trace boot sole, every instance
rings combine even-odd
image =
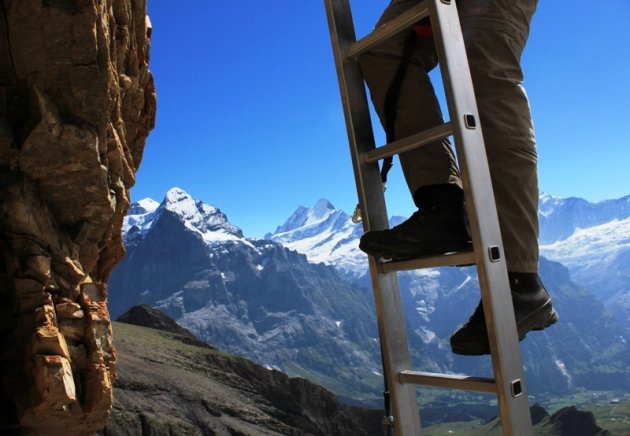
[[[439,256],[451,253],[456,253],[470,251],[472,250],[472,244],[468,242],[454,242],[452,243],[444,243],[440,245],[434,245],[429,249],[424,250],[420,252],[405,254],[400,254],[396,255],[386,251],[387,250],[366,250],[365,247],[358,247],[363,251],[373,256],[384,260],[399,261],[413,260],[416,259],[433,256]]]
[[[540,331],[554,324],[559,320],[559,316],[553,308],[551,298],[546,303],[530,314],[522,319],[517,325],[517,331],[520,342],[524,339],[528,332],[533,331]],[[489,344],[487,341],[487,330],[484,329],[484,333],[480,331],[480,337],[485,334],[483,339],[484,343],[474,342],[470,342],[459,344],[453,344],[451,341],[451,347],[454,354],[473,356],[490,354]]]
[[[523,319],[518,327],[519,340],[523,339],[529,331],[541,331],[554,324],[559,320],[559,316],[552,306],[551,298],[544,305]]]

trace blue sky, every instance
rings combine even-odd
[[[148,139],[143,160],[132,195],[133,202],[148,196],[160,201],[169,187],[180,186],[196,198],[219,207],[249,237],[259,237],[276,228],[300,205],[311,206],[320,198],[326,197],[337,207],[351,213],[357,202],[323,0],[147,0],[153,28],[150,67],[155,76],[158,98],[157,126]],[[538,142],[540,190],[561,197],[575,196],[594,201],[630,195],[630,3],[626,0],[540,0],[523,60],[526,88],[530,98]],[[390,177],[387,199],[389,214],[408,215],[413,209],[397,164]],[[358,36],[363,36],[370,30],[388,0],[354,0],[352,4]],[[383,137],[378,128],[377,142],[382,143]]]

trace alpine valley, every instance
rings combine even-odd
[[[382,384],[377,330],[365,255],[357,249],[362,227],[352,223],[348,215],[322,199],[311,208],[299,207],[287,221],[262,239],[247,238],[218,208],[195,200],[180,188],[172,188],[161,203],[146,199],[132,205],[123,227],[127,255],[114,272],[109,283],[110,310],[114,318],[138,303],[158,308],[206,342],[222,350],[245,356],[264,366],[309,379],[335,392],[343,401],[364,406],[379,406]],[[574,198],[562,199],[543,194],[540,198],[541,245],[541,276],[552,297],[562,320],[544,332],[532,332],[521,343],[530,395],[536,397],[560,396],[585,390],[630,390],[630,285],[630,197],[596,203]],[[448,337],[459,324],[465,322],[479,300],[478,282],[474,267],[432,269],[398,274],[415,370],[492,375],[489,357],[457,357],[450,352]],[[423,409],[423,420],[440,421],[444,413],[435,400],[436,409]],[[392,226],[403,218],[393,217]]]

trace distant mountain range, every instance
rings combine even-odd
[[[160,203],[146,199],[133,205],[125,222],[124,233],[127,255],[110,279],[110,303],[113,317],[142,302],[161,309],[202,339],[219,348],[246,356],[264,365],[309,378],[354,401],[376,405],[380,385],[380,357],[366,259],[356,246],[362,230],[342,211],[336,210],[327,200],[320,200],[311,208],[301,207],[282,225],[263,239],[249,239],[217,208],[192,199],[184,190],[173,188]],[[573,199],[560,199],[543,195],[541,199],[541,225],[554,229],[541,231],[549,242],[542,246],[542,253],[567,265],[541,259],[541,274],[561,315],[561,322],[544,332],[533,332],[522,342],[530,395],[579,389],[630,389],[630,347],[627,343],[628,328],[623,305],[615,305],[620,320],[613,319],[603,304],[628,297],[628,288],[623,288],[624,258],[629,252],[622,246],[614,249],[604,243],[607,234],[621,235],[629,198],[593,204]],[[447,345],[450,333],[469,316],[479,298],[477,278],[473,267],[435,269],[403,273],[399,276],[415,369],[487,375],[491,372],[489,359],[454,356]],[[608,252],[608,271],[617,273],[617,284],[609,283],[596,267],[587,281],[571,279],[588,257],[569,262],[568,254],[575,255],[578,248],[555,248],[570,242],[586,229],[592,230],[591,241],[599,241],[600,253]],[[606,292],[583,285],[598,280],[608,283]]]
[[[630,332],[630,197],[593,203],[577,198],[559,198],[543,193],[540,197],[539,211],[541,254],[550,260],[561,263],[569,269],[572,280],[584,286],[598,297],[623,326]],[[265,237],[306,255],[311,262],[322,262],[335,267],[348,279],[367,284],[367,256],[358,249],[358,240],[363,232],[360,224],[353,224],[346,213],[337,209],[325,199],[321,199],[311,208],[300,206],[287,221]],[[405,218],[396,216],[390,218],[390,227],[399,223]]]

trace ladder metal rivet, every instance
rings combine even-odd
[[[491,246],[488,248],[489,258],[492,262],[496,262],[500,261],[501,257],[501,252],[499,246],[493,245],[495,246]]]
[[[464,116],[465,126],[469,129],[474,130],[477,126],[476,119],[474,115],[470,114],[465,114]]]
[[[518,397],[523,394],[522,384],[520,379],[517,379],[511,382],[511,391],[512,395],[514,398]]]

